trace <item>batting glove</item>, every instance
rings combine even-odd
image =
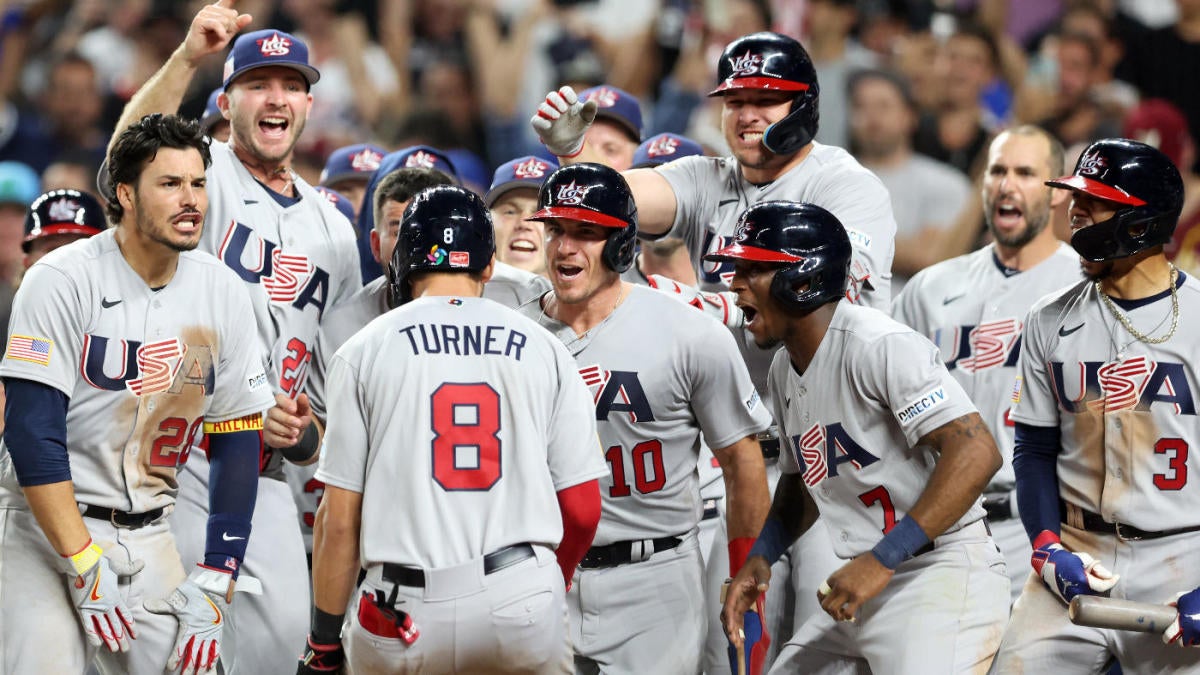
[[[700,310],[730,328],[736,329],[744,326],[744,313],[736,305],[737,294],[730,292],[704,292],[694,287],[682,284],[662,275],[653,274],[647,278],[648,285]]]
[[[109,559],[99,546],[90,541],[82,551],[69,557],[75,573],[68,573],[68,587],[88,641],[93,646],[104,646],[111,652],[128,652],[131,639],[136,639],[133,617],[120,592],[118,584],[119,577],[130,577],[140,572],[145,564],[140,560],[126,561]]]
[[[1074,553],[1062,546],[1058,536],[1049,531],[1043,531],[1034,542],[1034,548],[1031,559],[1033,569],[1038,573],[1049,588],[1065,602],[1069,603],[1076,595],[1101,595],[1106,593],[1119,581],[1119,576],[1112,573],[1087,553]]]
[[[1175,619],[1162,635],[1163,643],[1168,644],[1176,644],[1181,647],[1189,647],[1200,646],[1200,587],[1187,593],[1181,593],[1172,604],[1179,610]]]
[[[581,152],[586,131],[595,119],[598,106],[594,101],[580,102],[574,90],[569,86],[565,86],[556,91],[549,93],[530,121],[531,125],[549,151],[559,157],[573,157]]]
[[[765,614],[765,594],[760,594],[756,601],[755,607],[743,614],[743,663],[739,665],[738,651],[731,642],[728,646],[728,653],[732,674],[759,675],[764,672],[768,649],[771,643],[771,639],[762,618]]]
[[[340,672],[344,664],[345,654],[341,642],[331,643],[316,642],[311,633],[307,639],[306,649],[300,660],[297,669],[297,675],[312,675],[334,673]]]
[[[225,614],[229,606],[229,595],[233,581],[230,573],[198,565],[196,570],[165,599],[155,599],[144,602],[145,609],[151,613],[176,616],[179,624],[174,649],[167,663],[167,670],[208,675],[215,673],[220,653],[220,640],[225,621]]]

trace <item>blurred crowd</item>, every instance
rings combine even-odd
[[[631,156],[637,142],[664,131],[693,138],[710,154],[726,154],[717,124],[719,103],[705,97],[714,84],[717,54],[733,37],[768,28],[799,37],[815,61],[821,90],[819,142],[845,147],[882,179],[891,193],[898,227],[894,271],[898,283],[930,264],[971,250],[983,234],[977,185],[984,152],[995,133],[1016,123],[1037,123],[1058,136],[1068,148],[1068,167],[1088,141],[1122,135],[1157,145],[1183,170],[1188,193],[1171,254],[1182,269],[1198,273],[1200,182],[1193,139],[1200,130],[1200,89],[1193,84],[1200,69],[1200,0],[539,0],[242,0],[235,6],[255,18],[248,30],[269,27],[288,31],[305,40],[322,78],[313,88],[314,106],[296,151],[295,170],[315,185],[333,150],[367,142],[386,152],[418,144],[435,147],[451,158],[463,183],[484,194],[496,167],[524,155],[545,155],[527,122],[546,92],[566,83],[580,90],[602,84],[619,123],[604,151]],[[0,275],[14,284],[24,269],[22,221],[29,202],[42,190],[73,188],[93,192],[104,149],[126,101],[179,44],[199,3],[164,0],[8,0],[0,24]],[[198,75],[181,112],[200,118],[222,75],[219,60]],[[1065,239],[1066,214],[1058,214],[1055,224]]]

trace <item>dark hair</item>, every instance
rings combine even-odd
[[[1083,46],[1091,62],[1091,67],[1094,68],[1100,64],[1102,58],[1099,44],[1089,35],[1079,32],[1063,32],[1058,37],[1060,45],[1067,43],[1074,43]]]
[[[387,174],[377,185],[372,206],[377,230],[382,230],[384,226],[382,211],[384,203],[389,200],[401,203],[411,200],[419,193],[428,188],[441,185],[454,185],[455,181],[440,170],[414,167],[397,169]]]
[[[996,74],[1003,73],[1002,59],[999,45],[993,33],[981,24],[971,21],[964,21],[959,23],[951,37],[963,37],[976,39],[983,43],[991,61],[991,65]]]
[[[883,69],[864,69],[853,72],[848,79],[846,89],[847,97],[852,98],[859,85],[863,82],[869,80],[881,80],[891,85],[901,97],[904,104],[914,113],[918,111],[918,105],[914,96],[910,82],[904,75],[894,71]]]
[[[173,115],[154,114],[145,116],[122,131],[112,146],[107,161],[108,176],[111,194],[107,195],[105,209],[108,216],[113,223],[120,223],[124,214],[124,208],[119,201],[116,188],[118,184],[136,185],[146,165],[155,159],[158,150],[164,147],[176,149],[194,148],[200,153],[206,170],[211,164],[209,141],[201,130],[197,121]]]

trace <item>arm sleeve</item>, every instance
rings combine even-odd
[[[210,468],[209,491],[209,509],[204,564],[215,569],[228,570],[236,575],[245,556],[257,494],[261,438],[260,431],[247,430],[230,433],[207,434]]]
[[[366,478],[366,463],[369,438],[365,414],[364,402],[356,377],[356,367],[343,357],[344,347],[331,360],[327,383],[329,424],[324,435],[316,478],[329,485],[355,492],[362,493]]]
[[[910,446],[915,446],[923,436],[959,417],[978,411],[961,386],[947,371],[941,361],[940,352],[929,340],[911,330],[887,334],[868,350],[852,358],[851,368],[857,371],[855,379],[864,383],[865,395],[890,410]],[[881,360],[862,358],[864,353],[878,356]]]
[[[1059,535],[1062,516],[1059,503],[1059,486],[1057,474],[1057,461],[1060,448],[1060,430],[1056,427],[1039,427],[1018,422],[1015,425],[1015,443],[1013,463],[1016,479],[1018,510],[1030,541],[1036,539],[1040,533],[1047,530]]]
[[[712,319],[700,315],[703,325],[697,326],[697,336],[684,347],[685,369],[692,385],[688,397],[708,447],[716,449],[725,448],[747,436],[766,430],[770,426],[771,418],[751,380],[744,361],[730,332]]]
[[[563,537],[556,551],[556,556],[560,567],[566,577],[576,568],[586,553],[594,538],[601,514],[601,498],[597,479],[594,479],[557,491],[557,499],[562,517]]]
[[[595,407],[591,395],[579,374],[575,361],[556,338],[548,334],[543,337],[553,351],[558,382],[556,402],[547,432],[547,458],[554,489],[560,492],[575,485],[607,475],[608,469],[599,440],[595,417]]]
[[[69,399],[60,390],[45,384],[22,379],[5,377],[4,381],[6,398],[3,443],[9,454],[20,486],[26,487],[71,480],[68,451],[66,445],[66,417]]]

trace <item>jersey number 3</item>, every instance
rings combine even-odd
[[[432,429],[435,434],[432,443],[433,479],[446,491],[483,491],[492,488],[502,475],[501,458],[501,443],[497,434],[500,428],[500,396],[487,383],[443,383],[432,395]]]

